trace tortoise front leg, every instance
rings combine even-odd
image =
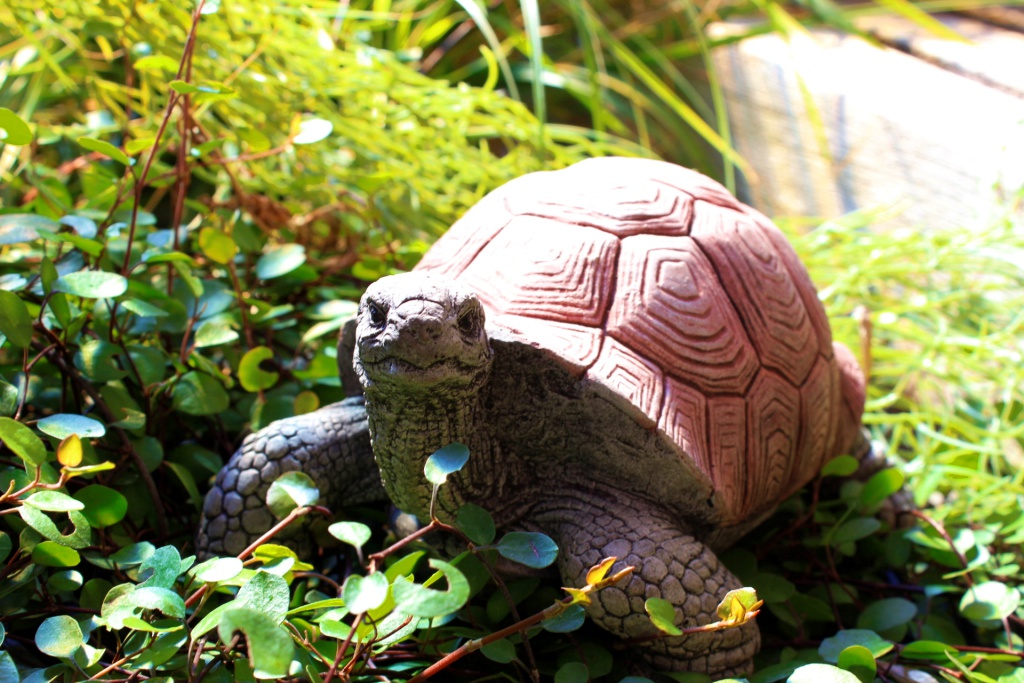
[[[387,499],[371,447],[364,404],[361,395],[329,405],[311,413],[277,421],[246,438],[241,447],[218,474],[213,486],[206,496],[196,543],[199,555],[236,555],[271,528],[276,521],[267,507],[265,497],[270,486],[281,474],[292,471],[302,471],[311,477],[321,492],[321,504],[334,511],[343,506]],[[291,546],[302,554],[308,554],[311,549],[308,535],[297,534],[297,529],[290,529],[274,540]]]
[[[630,564],[636,568],[628,581],[599,591],[587,611],[596,624],[625,639],[642,638],[658,634],[646,613],[644,603],[650,597],[666,598],[675,608],[677,626],[688,627],[718,622],[717,607],[728,591],[742,586],[738,580],[724,567],[713,552],[664,511],[644,501],[629,500],[620,494],[611,493],[598,499],[557,498],[558,508],[541,511],[534,519],[553,537],[560,547],[559,567],[565,586],[583,587],[588,569],[607,556],[620,558],[611,570],[615,572]],[[753,657],[760,645],[758,626],[750,622],[740,627],[706,633],[653,639],[638,644],[642,656],[654,669],[703,672],[715,675],[741,675],[750,671]]]

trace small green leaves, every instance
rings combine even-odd
[[[221,641],[226,644],[230,642],[235,631],[241,631],[246,637],[251,664],[259,678],[281,678],[286,676],[294,653],[294,646],[290,635],[275,619],[251,607],[235,607],[224,611],[221,615],[218,630]]]
[[[343,587],[342,596],[349,611],[354,614],[365,612],[379,607],[387,599],[389,584],[387,578],[382,572],[375,572],[364,577],[354,574],[349,576],[346,580]]]
[[[861,683],[873,683],[877,669],[875,659],[871,651],[860,645],[853,645],[843,650],[838,657],[838,666],[842,669],[854,674]]]
[[[207,226],[199,232],[199,246],[203,253],[214,262],[221,264],[228,264],[233,260],[238,251],[238,246],[230,236],[219,230]]]
[[[23,504],[33,507],[40,510],[51,512],[67,512],[73,510],[80,510],[84,508],[83,504],[64,493],[57,491],[42,490],[33,493],[27,498],[23,500]]]
[[[550,632],[559,633],[565,633],[574,631],[580,628],[585,620],[585,607],[581,604],[571,604],[560,614],[554,617],[544,620],[541,624],[544,629]]]
[[[865,507],[870,509],[880,504],[891,495],[897,492],[902,488],[905,479],[903,474],[896,468],[886,468],[874,474],[865,484],[861,492],[861,502]]]
[[[77,141],[80,146],[87,150],[97,152],[106,156],[126,166],[131,164],[132,160],[119,148],[105,141],[89,137],[80,137]]]
[[[876,632],[883,633],[889,629],[903,626],[912,620],[917,614],[917,607],[907,599],[895,597],[882,600],[869,604],[857,619],[857,628],[862,629],[868,629]]]
[[[840,631],[834,636],[824,639],[819,646],[818,653],[826,662],[837,663],[841,652],[852,646],[859,646],[867,649],[873,657],[880,657],[892,650],[894,646],[892,642],[882,638],[872,630],[862,629],[848,629]]]
[[[808,664],[800,667],[787,679],[787,683],[861,683],[860,679],[854,674],[827,664]]]
[[[48,435],[58,439],[63,439],[74,434],[81,438],[96,438],[104,436],[106,429],[103,424],[95,420],[81,415],[61,413],[41,419],[37,424],[38,429]]]
[[[194,371],[190,371],[181,377],[172,390],[173,408],[185,413],[198,416],[215,414],[224,411],[229,406],[229,397],[220,381],[205,373]]]
[[[315,482],[304,472],[294,471],[283,474],[274,481],[269,488],[266,495],[267,504],[273,514],[279,519],[283,518],[297,508],[316,505],[319,500],[320,494]]]
[[[84,642],[82,631],[77,621],[68,615],[59,615],[45,619],[36,631],[35,642],[39,650],[46,654],[60,658],[71,658]]]
[[[20,297],[14,293],[0,288],[0,334],[5,335],[15,346],[26,348],[30,345],[33,333],[32,326],[32,318],[27,307]]]
[[[255,392],[271,388],[275,385],[279,377],[279,373],[262,370],[261,364],[272,359],[275,353],[267,346],[257,346],[245,353],[239,364],[238,374],[239,380],[245,390],[251,392]]]
[[[443,485],[449,475],[459,471],[465,465],[469,458],[469,449],[461,443],[455,442],[434,452],[427,460],[424,467],[424,472],[428,481],[435,485]]]
[[[98,484],[94,484],[85,487],[76,492],[74,498],[84,505],[82,513],[93,528],[105,528],[113,525],[121,521],[127,513],[128,503],[124,495],[114,489]]]
[[[496,531],[493,517],[484,509],[471,503],[466,503],[459,508],[456,515],[456,525],[473,543],[482,546],[491,544],[495,537]]]
[[[85,298],[94,299],[112,298],[122,295],[127,291],[128,281],[120,274],[102,271],[76,271],[59,277],[54,284],[54,291],[63,292]]]
[[[45,462],[47,458],[46,448],[42,441],[26,426],[10,418],[2,417],[0,421],[0,439],[10,450],[27,463],[34,465],[39,465]]]
[[[272,248],[261,256],[256,264],[256,274],[260,279],[268,280],[283,276],[293,271],[306,262],[305,248],[298,244],[285,244]]]
[[[520,532],[516,531],[505,534],[497,545],[498,552],[504,557],[520,563],[528,567],[537,569],[546,567],[552,564],[556,559],[558,552],[557,546],[551,538],[544,534],[536,532]]]
[[[962,598],[959,607],[960,613],[966,618],[982,626],[991,627],[996,626],[999,621],[1015,613],[1020,605],[1020,592],[1001,582],[995,581],[989,581],[969,587]]]
[[[8,108],[0,107],[0,129],[3,129],[4,135],[0,136],[0,142],[11,145],[16,145],[20,146],[30,144],[33,138],[32,132],[27,123],[14,112]]]
[[[331,122],[324,119],[315,118],[302,121],[298,127],[298,132],[292,139],[293,143],[299,145],[310,144],[321,141],[329,136],[334,128]]]
[[[464,575],[453,566],[440,560],[432,559],[429,563],[431,567],[440,571],[448,581],[449,587],[447,591],[434,590],[401,578],[397,579],[392,587],[397,609],[407,614],[422,617],[438,617],[453,613],[464,605],[469,596],[470,586]]]
[[[223,557],[210,559],[198,565],[191,570],[197,581],[208,583],[216,583],[230,580],[236,577],[242,571],[243,567],[242,561],[234,557]]]
[[[371,529],[366,525],[358,522],[350,521],[342,521],[331,524],[328,528],[328,532],[334,537],[341,541],[360,549],[371,537],[372,533]]]
[[[81,560],[79,553],[74,549],[45,539],[32,549],[32,562],[41,566],[57,567],[64,568],[77,566]]]
[[[651,597],[647,599],[644,604],[645,610],[648,614],[654,626],[667,635],[678,636],[682,634],[682,630],[675,624],[675,612],[671,603],[662,598]]]
[[[849,455],[842,455],[827,462],[820,472],[823,477],[830,476],[835,476],[844,477],[852,475],[858,469],[859,465],[857,459]]]

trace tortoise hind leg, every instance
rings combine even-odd
[[[642,638],[658,634],[644,608],[646,599],[656,596],[667,600],[674,605],[677,625],[684,628],[718,622],[717,607],[728,591],[742,586],[712,552],[664,511],[643,501],[625,499],[621,494],[611,493],[601,499],[559,498],[533,518],[554,537],[560,548],[559,567],[564,584],[571,587],[585,586],[587,570],[607,556],[619,557],[613,572],[632,564],[636,569],[625,582],[599,590],[587,612],[603,628],[625,639]],[[661,637],[637,645],[645,663],[658,670],[693,671],[734,676],[749,672],[760,642],[758,627],[751,621],[741,627],[677,637]]]
[[[277,523],[266,504],[266,493],[273,481],[286,472],[301,471],[310,476],[320,490],[321,504],[334,511],[342,506],[386,499],[371,447],[364,404],[361,396],[329,405],[311,413],[277,421],[249,436],[220,472],[206,497],[196,541],[199,555],[237,555]],[[310,535],[299,533],[302,524],[295,524],[274,540],[292,547],[301,555],[309,555],[312,550]]]

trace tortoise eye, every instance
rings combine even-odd
[[[367,311],[371,324],[378,327],[384,324],[386,320],[386,316],[384,310],[376,302],[370,301],[367,305]]]
[[[467,306],[461,313],[458,320],[458,328],[461,334],[467,337],[474,337],[478,336],[480,329],[480,318],[479,311],[473,306]]]

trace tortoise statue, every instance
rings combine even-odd
[[[771,222],[701,174],[672,164],[644,159],[598,158],[565,169],[524,175],[487,195],[442,237],[411,273],[385,277],[368,288],[339,346],[340,373],[356,396],[305,415],[279,421],[249,437],[217,478],[207,498],[197,544],[204,553],[237,554],[274,523],[263,499],[270,483],[283,472],[301,469],[315,480],[328,507],[388,498],[402,510],[427,520],[432,490],[422,471],[427,456],[453,441],[467,444],[473,457],[440,491],[436,513],[446,520],[466,501],[488,508],[500,529],[542,531],[557,541],[562,585],[582,586],[588,569],[610,555],[637,568],[626,583],[601,590],[588,612],[597,624],[626,639],[655,632],[644,610],[645,598],[662,597],[674,604],[678,624],[697,625],[717,621],[716,607],[727,591],[741,584],[714,555],[757,525],[785,498],[814,478],[827,460],[844,453],[876,459],[860,425],[865,395],[864,379],[850,351],[832,341],[827,317],[809,277],[787,240]],[[653,667],[733,675],[747,671],[760,642],[757,627],[750,621],[742,627],[692,636],[649,640],[641,649]]]

